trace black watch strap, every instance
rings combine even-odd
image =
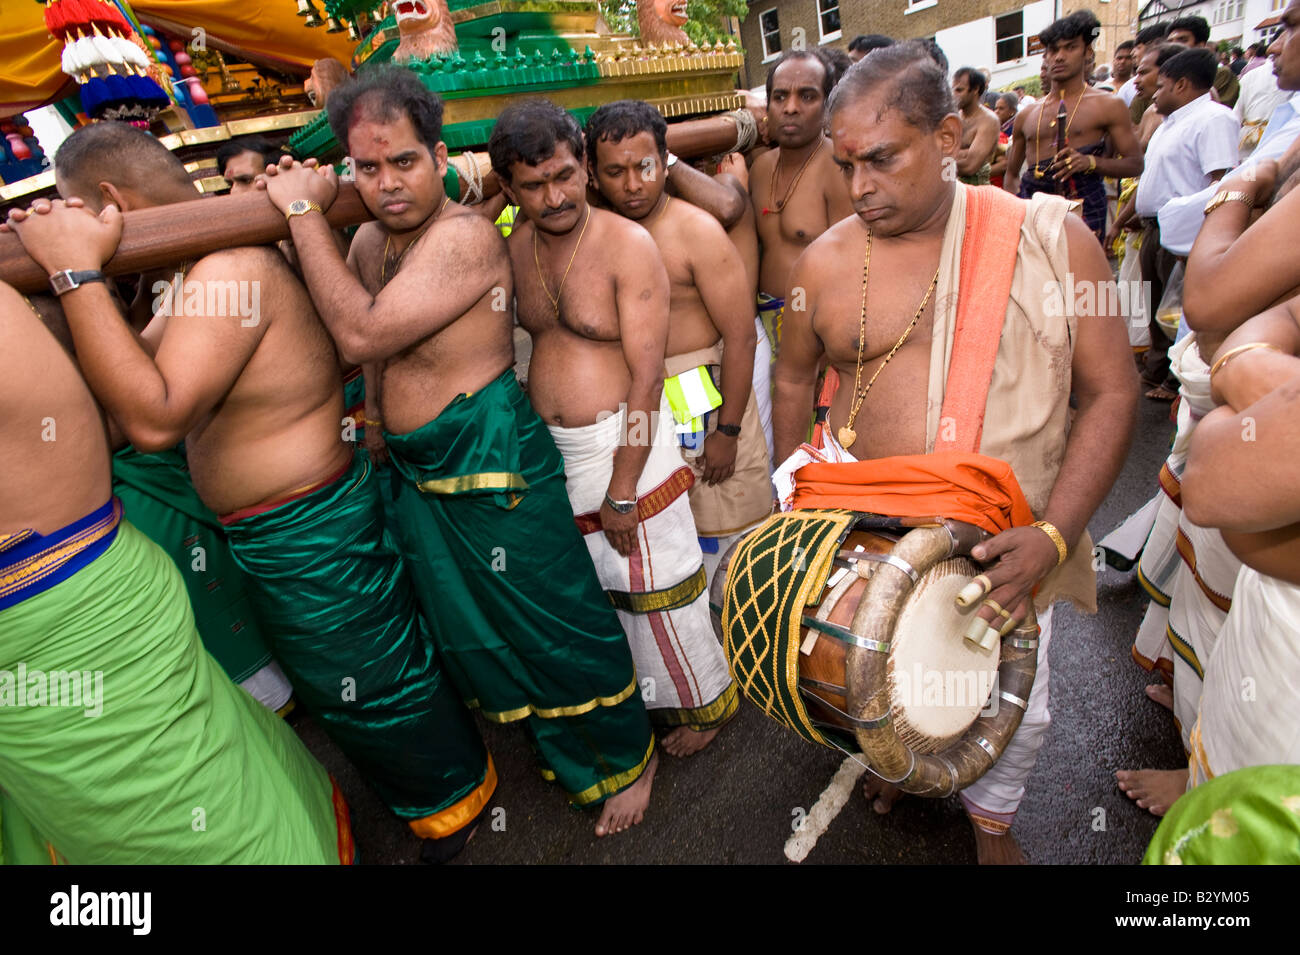
[[[720,423],[716,426],[716,430],[720,433],[733,438],[738,437],[741,432],[741,425],[729,425]]]
[[[56,296],[60,296],[85,284],[93,282],[106,282],[105,275],[99,270],[62,270],[52,274],[49,279],[51,289]]]

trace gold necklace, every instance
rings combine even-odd
[[[847,450],[856,440],[857,435],[853,427],[858,412],[868,392],[883,369],[906,341],[922,315],[937,284],[939,273],[937,269],[916,313],[906,329],[869,380],[865,389],[861,389],[861,376],[863,365],[863,353],[865,345],[865,326],[868,280],[872,238],[872,233],[868,229],[864,264],[859,343],[855,376],[855,398],[846,425],[838,429],[837,436],[841,447]]]
[[[565,270],[555,296],[551,296],[542,270],[538,251],[537,228],[534,224],[534,249],[535,263],[541,285],[552,305],[557,320],[560,312],[559,303],[565,282],[574,262],[590,218],[591,208],[588,204],[586,217],[568,264]]]
[[[769,209],[765,207],[762,211],[763,216],[772,212],[780,214],[793,193],[805,170],[824,145],[825,139],[820,137],[817,146],[808,156],[795,175],[781,200],[777,202],[774,209]],[[779,155],[774,165],[769,187],[769,198],[774,198],[776,194],[776,180],[780,165]]]
[[[1065,126],[1064,132],[1067,138],[1069,129],[1072,124],[1075,115],[1087,91],[1086,84],[1084,89],[1081,93],[1073,109],[1068,116]],[[1047,104],[1046,99],[1038,112],[1036,119],[1036,130],[1035,141],[1038,142],[1041,137],[1041,120]],[[1058,122],[1054,118],[1049,124],[1049,129],[1054,128]],[[1059,102],[1065,102],[1064,93],[1060,93]]]
[[[431,221],[427,223],[421,231],[406,247],[398,257],[394,265],[394,277],[399,269],[406,254],[427,231],[440,217],[450,199],[449,195],[444,198],[443,203],[438,212]],[[386,286],[388,279],[387,275],[388,261],[391,245],[391,233],[386,238],[384,254],[381,263],[381,288]]]

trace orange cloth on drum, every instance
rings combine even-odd
[[[1034,516],[1011,467],[1003,461],[976,453],[952,451],[918,455],[905,455],[854,462],[806,464],[795,473],[794,508],[841,508],[906,518],[944,518],[970,523],[994,535],[1011,527],[1033,524]]]

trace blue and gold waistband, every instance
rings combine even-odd
[[[0,611],[47,590],[77,573],[105,552],[115,538],[122,514],[121,502],[114,496],[104,505],[86,516],[48,535],[40,535],[29,529],[10,534],[0,534]]]

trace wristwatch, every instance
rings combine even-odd
[[[635,498],[631,500],[623,501],[613,499],[606,491],[605,498],[605,502],[617,513],[625,515],[630,513],[635,509],[637,502]]]
[[[85,284],[93,282],[106,282],[105,277],[100,270],[61,270],[52,274],[49,278],[49,283],[55,296],[60,296]]]
[[[729,437],[735,438],[739,436],[741,432],[741,425],[729,425],[720,423],[715,427],[718,432]]]
[[[309,212],[313,211],[324,214],[319,204],[311,200],[303,199],[298,199],[291,202],[287,207],[285,214],[286,220],[290,219],[295,216],[303,215]]]
[[[1205,205],[1204,214],[1208,215],[1216,209],[1230,201],[1239,201],[1244,203],[1248,209],[1254,208],[1255,204],[1254,198],[1245,192],[1235,191],[1220,191]]]

